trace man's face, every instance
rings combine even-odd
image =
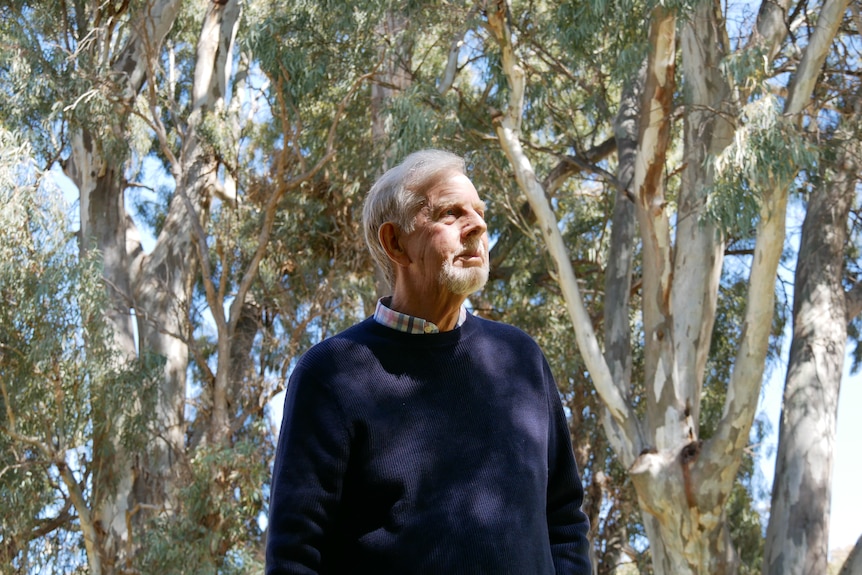
[[[487,227],[484,220],[485,206],[472,183],[465,175],[451,173],[427,191],[425,204],[415,218],[415,230],[405,237],[405,244],[416,278],[423,282],[434,282],[451,294],[468,295],[482,288],[487,280],[489,271]]]

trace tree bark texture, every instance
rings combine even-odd
[[[504,1],[488,6],[488,24],[501,47],[503,68],[510,88],[506,113],[495,120],[495,128],[501,145],[514,170],[517,183],[527,197],[550,253],[555,263],[569,314],[572,319],[579,348],[598,392],[619,427],[625,429],[625,436],[630,445],[624,450],[629,453],[637,453],[641,444],[640,432],[637,426],[637,419],[625,398],[624,392],[612,378],[608,367],[602,355],[589,315],[584,307],[572,265],[550,204],[520,141],[520,130],[526,80],[524,71],[517,58],[512,43],[512,35],[507,18],[508,8]]]
[[[862,536],[860,536],[853,548],[851,552],[846,559],[838,575],[862,575]]]
[[[682,180],[678,202],[673,271],[673,295],[671,303],[673,343],[681,397],[690,411],[694,437],[699,438],[700,393],[702,388],[715,317],[719,281],[723,264],[724,241],[716,224],[705,218],[708,191],[716,180],[709,155],[718,155],[732,140],[735,116],[730,87],[720,71],[720,63],[730,49],[718,1],[697,3],[693,15],[682,28],[681,47],[685,84],[684,150]]]
[[[373,77],[370,89],[371,93],[370,104],[372,143],[381,152],[383,160],[380,169],[380,176],[393,165],[396,150],[391,141],[392,118],[388,110],[392,100],[395,96],[410,86],[412,81],[411,66],[413,45],[405,39],[405,32],[410,22],[404,14],[389,11],[377,30],[380,36],[386,39],[386,44],[381,49],[382,64],[380,69]],[[376,299],[390,294],[392,290],[391,278],[387,277],[386,272],[373,263],[375,274]],[[366,311],[370,316],[374,309],[376,302],[367,302]]]
[[[764,573],[770,575],[785,575],[826,573],[827,563],[832,471],[837,419],[838,400],[847,338],[846,305],[842,281],[848,216],[854,201],[859,171],[858,150],[844,149],[842,170],[813,191],[810,197],[803,226],[794,284],[793,332],[780,421],[778,447],[765,552]]]
[[[674,13],[660,6],[651,13],[649,36],[650,50],[647,63],[638,137],[638,146],[633,185],[636,211],[642,239],[643,283],[644,376],[647,404],[647,424],[650,444],[658,450],[670,448],[677,443],[681,424],[685,425],[685,405],[679,401],[678,379],[674,364],[672,322],[670,305],[672,274],[672,251],[670,225],[665,194],[664,170],[670,134],[672,100],[675,89],[676,21]]]
[[[181,151],[173,166],[176,187],[164,224],[152,253],[145,255],[135,271],[135,301],[141,347],[165,358],[163,378],[160,382],[155,421],[158,430],[147,453],[146,474],[136,477],[136,492],[140,500],[170,510],[176,507],[175,483],[180,471],[178,466],[185,451],[185,420],[184,415],[190,332],[188,317],[194,279],[202,260],[195,240],[208,216],[211,198],[219,186],[217,174],[218,161],[211,149],[200,141],[199,127],[207,115],[225,108],[225,99],[231,63],[231,53],[240,13],[238,0],[230,0],[224,4],[209,3],[204,17],[198,42],[192,91],[193,108],[189,116]],[[213,392],[213,418],[217,418],[219,429],[227,429],[226,400],[227,372],[216,380]],[[224,358],[228,357],[230,351],[225,349]]]
[[[610,259],[605,272],[605,299],[616,303],[604,307],[604,329],[605,359],[612,377],[627,398],[631,393],[632,373],[631,336],[629,312],[630,295],[636,245],[637,224],[631,184],[634,180],[640,101],[644,78],[642,73],[635,80],[631,81],[623,95],[615,123],[615,136],[619,160],[617,174],[618,181],[626,188],[617,192],[612,215],[610,251],[617,256]],[[623,454],[623,460],[633,462],[638,454],[628,451],[634,447],[620,427],[607,410],[603,409],[601,416],[603,427],[615,452]]]
[[[831,494],[831,477],[838,399],[846,339],[846,301],[841,283],[846,222],[854,198],[858,169],[854,147],[842,150],[843,168],[830,183],[816,189],[810,199],[804,223],[794,291],[794,331],[784,392],[773,498],[765,552],[764,573],[820,573],[825,569],[828,547],[828,523]],[[826,0],[813,34],[791,83],[784,113],[798,116],[807,104],[848,4],[847,0]],[[790,182],[777,182],[768,197],[785,202]]]

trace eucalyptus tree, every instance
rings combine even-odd
[[[793,52],[781,53],[789,5],[764,3],[747,48],[733,51],[721,13],[710,4],[665,5],[546,2],[297,2],[201,3],[166,1],[68,5],[60,13],[39,2],[3,2],[0,80],[12,106],[2,107],[2,121],[27,134],[46,166],[58,158],[80,191],[81,254],[101,259],[116,358],[162,356],[165,362],[155,390],[156,407],[106,415],[113,429],[130,430],[143,417],[148,427],[147,450],[133,450],[113,437],[94,438],[94,452],[119,454],[98,462],[111,486],[91,509],[103,571],[167,572],[190,560],[205,570],[251,569],[262,534],[257,515],[265,504],[266,468],[273,430],[267,429],[266,402],[281,389],[297,352],[352,320],[373,303],[371,269],[357,230],[360,196],[384,165],[419,147],[439,146],[467,155],[477,187],[491,200],[493,282],[473,301],[476,311],[534,328],[547,350],[571,413],[576,452],[586,473],[597,542],[611,560],[629,552],[644,528],[656,572],[717,572],[734,564],[724,509],[741,465],[771,329],[774,266],[781,249],[784,187],[769,191],[754,177],[735,196],[710,163],[759,116],[775,117],[768,94],[750,92],[775,66],[795,63]],[[725,216],[737,214],[759,226],[744,328],[722,339],[722,351],[713,351],[716,331],[732,323],[740,291],[722,265],[729,238]],[[732,371],[708,374],[730,348],[738,354]],[[129,211],[153,231],[153,245],[145,250]],[[156,188],[144,174],[156,159],[167,183]],[[784,123],[771,130],[796,149],[795,131]],[[713,422],[714,403],[726,397],[724,417]],[[604,354],[593,327],[604,323]],[[702,392],[727,380],[727,393]],[[799,81],[790,92],[803,95],[811,86]],[[593,433],[598,412],[607,436]],[[781,173],[783,187],[792,179],[792,166]],[[636,499],[643,523],[630,517]]]
[[[538,325],[548,333],[546,341],[555,369],[564,369],[560,384],[573,413],[573,430],[581,462],[603,461],[601,442],[591,435],[589,442],[582,439],[584,414],[605,410],[592,393],[585,393],[584,365],[571,359],[571,350],[558,350],[565,339],[559,338],[560,316],[552,312],[556,299],[538,294],[531,284],[541,283],[553,292],[559,280],[564,292],[574,283],[560,280],[562,274],[540,251],[523,251],[518,238],[518,228],[534,238],[531,228],[543,205],[534,201],[525,208],[507,192],[512,191],[512,170],[518,183],[535,182],[544,203],[545,194],[553,198],[554,205],[565,221],[566,236],[560,239],[565,253],[550,251],[570,264],[573,259],[589,272],[585,280],[592,311],[604,309],[610,330],[606,345],[609,353],[619,353],[614,365],[616,380],[631,381],[636,354],[643,344],[626,345],[619,334],[628,334],[631,325],[639,321],[628,305],[632,285],[636,287],[635,304],[654,305],[646,294],[656,290],[667,277],[655,277],[662,262],[655,259],[642,264],[636,257],[640,250],[633,243],[636,210],[629,198],[635,197],[628,178],[638,177],[635,159],[644,150],[662,152],[644,144],[636,128],[641,108],[637,94],[645,94],[649,88],[631,79],[625,105],[618,103],[621,90],[606,78],[626,79],[625,69],[612,69],[612,60],[633,61],[639,45],[626,46],[626,40],[638,42],[635,25],[638,15],[628,15],[622,37],[617,29],[600,28],[610,47],[602,56],[591,58],[589,52],[597,48],[588,44],[593,37],[588,24],[577,27],[577,43],[563,34],[577,10],[575,6],[537,3],[500,8],[498,3],[478,3],[478,12],[469,12],[471,5],[458,5],[461,14],[474,14],[460,20],[470,29],[456,52],[458,73],[451,92],[442,94],[432,89],[442,83],[445,58],[438,58],[436,68],[425,59],[410,70],[409,89],[397,91],[389,104],[394,126],[413,128],[414,134],[404,129],[397,132],[401,146],[425,144],[416,134],[427,128],[435,134],[430,141],[467,152],[479,190],[490,192],[493,210],[492,223],[496,241],[492,254],[492,278],[508,282],[498,290],[492,285],[474,301],[477,311],[524,325]],[[631,392],[641,394],[633,400],[628,420],[605,418],[610,442],[625,466],[631,465],[644,445],[626,442],[625,434],[638,426],[636,418],[649,408],[650,377],[655,377],[657,355],[671,351],[651,344],[645,346],[646,361],[637,366],[636,374],[647,381],[634,386]],[[687,318],[706,342],[700,344],[699,361],[686,369],[700,372],[699,380],[702,387],[717,298],[714,292],[712,303],[701,310],[706,319]],[[680,544],[678,533],[661,532],[659,522],[646,516],[653,557],[660,563],[670,557],[675,561],[686,561],[678,547],[667,549],[662,537],[671,537],[670,546]],[[602,226],[589,225],[581,218],[594,218],[599,224],[608,220],[603,216],[590,215],[585,197],[600,194],[604,210],[615,204],[619,214],[613,217],[610,253]],[[717,292],[724,246],[719,247],[711,267],[691,258],[684,276],[707,278]],[[614,491],[607,480],[604,466],[593,476],[590,469],[586,473],[595,498],[593,518],[604,521],[599,510],[603,496]],[[520,118],[520,107],[510,105],[512,99],[527,98],[522,121],[535,131],[521,144],[505,124],[511,115]],[[699,210],[703,209],[703,200],[693,196],[687,208],[693,213],[683,226],[693,236],[692,241],[711,245],[700,236]],[[730,497],[752,421],[747,422],[740,445],[734,446],[737,459],[725,473],[727,492],[723,494],[725,501]],[[541,182],[522,177],[521,168],[528,165],[525,148],[548,172]],[[716,123],[715,138],[726,146],[729,128],[713,114],[705,114],[702,122]],[[603,531],[607,541],[635,536],[630,522],[621,522],[613,534]],[[604,262],[610,262],[606,291],[626,300],[601,298],[600,272]],[[603,166],[617,145],[620,151],[616,177]],[[527,57],[512,68],[514,48],[514,36]],[[573,175],[589,172],[592,176],[581,189],[570,181]],[[597,318],[582,307],[579,326],[594,324]],[[761,370],[765,362],[766,338],[772,330],[772,321],[765,322],[764,353],[760,360]],[[539,218],[540,230],[558,229],[555,221]],[[573,245],[580,240],[586,255],[583,260],[572,254]],[[643,266],[643,283],[631,281],[637,265]],[[719,520],[719,539],[723,545],[728,534],[726,525]],[[656,187],[661,182],[662,170],[652,170],[651,180]],[[698,150],[701,159],[722,146],[712,143],[707,150]],[[457,108],[456,122],[448,123],[443,120],[452,109]],[[581,69],[568,63],[577,61],[582,52],[587,62]],[[667,233],[668,221],[642,221],[642,225],[664,225]],[[517,75],[533,79],[531,84],[510,81]],[[513,254],[534,259],[525,265],[523,258],[513,266]],[[666,18],[660,21],[673,33],[676,23]],[[666,501],[661,501],[668,514],[678,509]],[[719,226],[706,222],[705,227],[716,235]],[[668,90],[663,105],[666,112],[673,90]],[[699,559],[709,560],[710,550],[701,550]],[[676,44],[672,40],[663,47],[671,54]],[[689,442],[697,453],[698,439],[689,436]],[[511,150],[519,147],[522,154],[514,159]],[[545,305],[551,306],[547,313],[534,307]],[[689,541],[697,540],[693,532],[686,535]],[[700,423],[699,417],[689,416],[690,422]],[[653,248],[658,251],[661,241],[653,241]],[[405,26],[403,34],[411,34],[411,27]],[[607,14],[592,14],[597,21]],[[661,206],[661,197],[655,196],[656,205]],[[436,54],[443,54],[442,46],[437,46]],[[597,377],[590,365],[591,380]],[[517,25],[517,35],[508,31]],[[615,121],[612,109],[619,107]],[[655,406],[649,418],[656,419]],[[509,225],[506,216],[510,216],[515,224]],[[405,113],[405,102],[413,106]],[[607,201],[608,196],[616,197],[616,202]],[[647,513],[655,508],[642,506]],[[679,356],[690,358],[685,350]],[[536,319],[523,319],[532,314]],[[753,419],[753,403],[749,412]],[[647,38],[640,38],[641,47]],[[553,238],[543,240],[554,244]]]
[[[773,315],[776,272],[784,241],[784,222],[788,189],[801,163],[792,125],[779,121],[768,124],[791,152],[783,158],[766,157],[767,165],[733,166],[749,177],[747,189],[756,196],[755,236],[745,316],[721,419],[710,438],[700,435],[701,399],[727,235],[712,209],[722,201],[716,164],[708,160],[727,151],[748,118],[740,114],[746,105],[769,118],[781,113],[798,118],[810,96],[847,2],[826,2],[794,73],[783,106],[768,106],[774,100],[762,93],[751,104],[747,101],[748,86],[737,84],[726,66],[731,58],[756,58],[772,66],[788,27],[772,3],[763,5],[749,44],[733,53],[722,13],[711,3],[645,6],[643,14],[648,24],[648,49],[639,104],[639,125],[632,180],[624,183],[632,199],[639,228],[642,263],[640,300],[644,350],[643,395],[635,399],[631,383],[616,366],[613,373],[595,334],[554,209],[532,165],[537,136],[524,131],[529,63],[534,54],[521,40],[517,7],[502,3],[488,4],[488,25],[499,46],[508,100],[495,124],[498,140],[510,163],[519,187],[527,197],[553,260],[584,360],[604,405],[607,437],[632,478],[643,515],[655,573],[735,572],[738,564],[726,524],[725,508],[748,440],[764,370]],[[669,196],[667,167],[675,147],[681,150],[680,180],[674,197]],[[674,145],[675,96],[681,88],[683,108],[681,143]],[[632,245],[613,245],[607,259],[613,262]],[[682,45],[681,87],[677,88],[678,46]],[[606,309],[629,303],[605,300]],[[646,406],[643,417],[636,408],[641,401]]]
[[[839,157],[812,191],[808,199],[794,281],[793,328],[780,423],[778,449],[767,539],[765,573],[804,573],[825,572],[828,561],[828,530],[830,513],[831,483],[839,390],[842,377],[847,336],[848,306],[844,285],[844,267],[848,218],[856,197],[860,155],[854,148],[858,136],[851,136],[837,153]]]
[[[262,511],[271,433],[266,423],[265,405],[281,389],[292,358],[310,338],[323,336],[355,308],[366,283],[357,273],[368,265],[354,248],[357,228],[350,206],[369,168],[361,162],[334,164],[342,119],[352,114],[357,120],[345,129],[362,132],[363,106],[355,102],[378,58],[363,45],[345,52],[344,38],[319,44],[305,26],[286,31],[279,17],[316,19],[316,3],[298,4],[291,13],[260,3],[219,2],[200,3],[169,1],[64,5],[62,11],[40,2],[3,2],[2,89],[11,105],[2,108],[2,122],[26,134],[45,170],[58,160],[79,191],[80,257],[99,261],[108,302],[105,316],[111,332],[105,343],[119,363],[153,355],[164,359],[151,404],[133,400],[131,410],[103,409],[104,425],[115,432],[96,435],[78,483],[91,508],[84,537],[93,572],[117,572],[130,568],[165,573],[190,560],[202,569],[250,568],[263,533],[257,516]],[[84,531],[83,507],[77,514],[65,510],[63,529]],[[143,419],[145,449],[121,440]],[[166,184],[151,185],[153,164]],[[252,22],[240,51],[244,20]],[[74,556],[74,538],[60,558]],[[313,46],[319,67],[307,66]],[[152,227],[139,231],[132,216]],[[154,236],[146,250],[141,237]],[[359,151],[361,140],[346,138]]]

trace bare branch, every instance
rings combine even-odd
[[[575,331],[577,342],[598,392],[614,419],[625,432],[623,436],[626,445],[619,445],[620,451],[634,455],[643,443],[635,414],[611,376],[608,366],[604,359],[589,315],[586,310],[578,287],[578,283],[552,209],[520,142],[520,130],[524,99],[526,77],[513,47],[508,18],[508,4],[502,0],[488,6],[488,26],[500,46],[502,64],[509,86],[509,97],[506,111],[494,119],[494,124],[500,143],[514,170],[519,187],[526,195],[535,214],[549,251],[555,262],[560,284]]]
[[[445,95],[453,85],[456,74],[458,70],[457,64],[461,46],[466,32],[466,27],[454,37],[451,42],[447,60],[447,64],[439,85],[438,90],[441,95]],[[464,21],[468,23],[476,16],[478,10],[478,4],[475,4],[470,10]]]
[[[845,293],[846,307],[846,318],[848,323],[854,319],[862,313],[862,282],[856,282],[852,288]]]
[[[98,537],[94,521],[82,489],[75,479],[73,473],[61,455],[54,460],[61,477],[69,492],[69,498],[75,508],[83,537],[91,575],[101,575],[102,571],[101,560],[101,554],[98,548]]]

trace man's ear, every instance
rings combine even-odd
[[[402,241],[403,235],[401,230],[394,222],[386,222],[380,226],[378,233],[379,242],[391,260],[397,265],[406,267],[411,262]]]

